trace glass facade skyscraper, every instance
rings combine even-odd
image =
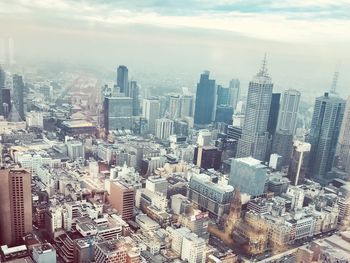
[[[196,96],[195,110],[194,117],[194,124],[198,126],[203,126],[211,124],[215,117],[215,111],[216,107],[217,95],[215,80],[209,79],[209,71],[206,71],[200,75],[200,81],[197,85]]]
[[[246,109],[245,119],[241,138],[238,143],[237,157],[245,157],[250,156],[261,161],[265,159],[268,143],[269,134],[267,130],[272,96],[273,84],[265,66],[265,61],[262,68],[249,84]]]
[[[337,143],[345,108],[345,101],[339,97],[334,93],[325,93],[324,96],[316,98],[312,120],[309,141],[311,145],[311,149],[309,163],[309,170],[308,172],[313,178],[323,182],[327,181],[326,174],[332,169]]]

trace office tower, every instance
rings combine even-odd
[[[144,99],[143,102],[142,116],[147,120],[148,124],[148,128],[149,132],[154,134],[155,132],[155,122],[160,116],[160,104],[159,100],[153,99]]]
[[[238,141],[237,157],[245,157],[250,156],[261,161],[265,159],[267,150],[269,133],[268,134],[267,128],[271,104],[273,84],[267,72],[266,65],[266,58],[261,69],[249,84],[245,116],[241,139]]]
[[[130,81],[129,85],[128,94],[126,94],[127,97],[131,97],[132,98],[132,102],[133,116],[139,116],[140,112],[140,108],[139,93],[139,87],[136,81]]]
[[[220,85],[218,85],[217,88],[217,106],[222,105],[227,105],[229,101],[228,102],[229,96],[229,89],[224,87]]]
[[[124,182],[120,181],[113,181],[115,182],[111,182],[110,189],[110,205],[117,210],[119,215],[121,215],[122,219],[127,221],[128,220],[132,220],[133,216],[134,202],[135,190],[133,186]]]
[[[193,96],[191,95],[182,95],[180,101],[180,116],[181,118],[188,117],[188,116],[191,117],[193,116]]]
[[[239,101],[237,104],[236,108],[234,109],[234,113],[232,117],[232,125],[239,128],[243,128],[245,115],[245,102],[243,101]]]
[[[1,215],[0,220],[0,240],[1,245],[16,245],[22,242],[22,237],[32,232],[32,204],[31,181],[31,174],[27,171],[23,169],[2,169],[0,172],[0,211]]]
[[[174,121],[171,120],[166,118],[162,118],[160,119],[156,119],[155,124],[155,137],[161,140],[167,140],[171,134],[173,134],[174,125]]]
[[[22,120],[24,120],[25,116],[24,115],[24,85],[22,76],[18,75],[14,74],[16,75],[13,75],[13,101],[15,106]]]
[[[288,170],[288,177],[290,180],[292,185],[298,185],[302,183],[304,181],[305,175],[306,170],[308,162],[308,157],[311,147],[312,146],[308,143],[300,141],[294,141],[292,157],[290,161],[289,169]]]
[[[229,179],[229,185],[235,187],[239,187],[240,191],[244,193],[247,193],[253,196],[258,196],[263,194],[266,181],[267,166],[263,165],[260,161],[251,157],[246,157],[244,158],[232,159],[231,169]]]
[[[212,135],[210,131],[208,130],[200,130],[198,134],[197,141],[198,146],[202,147],[205,146],[209,146],[211,143],[212,139]]]
[[[350,174],[350,97],[348,97],[346,103],[346,105],[344,115],[342,122],[341,128],[337,145],[336,154],[338,159],[338,163],[337,166],[341,169]]]
[[[239,100],[240,96],[240,81],[237,79],[232,79],[230,82],[229,86],[228,97],[228,104],[232,106],[234,110],[237,106],[237,104]]]
[[[270,109],[267,127],[267,131],[268,131],[270,136],[272,136],[275,134],[276,130],[279,112],[280,104],[280,100],[281,94],[279,93],[272,93],[272,95]]]
[[[129,97],[106,97],[104,101],[104,118],[106,133],[113,130],[126,129],[131,129],[132,127],[133,102],[133,99]]]
[[[227,124],[231,124],[232,122],[233,111],[233,107],[229,105],[218,105],[216,109],[215,122],[222,122]]]
[[[173,134],[179,135],[182,136],[188,136],[189,125],[188,124],[186,121],[178,120],[174,120],[174,125]]]
[[[2,109],[3,116],[6,118],[7,118],[11,110],[11,93],[10,89],[6,88],[2,88],[1,91],[1,100],[2,104],[0,105]]]
[[[123,93],[128,94],[128,69],[126,66],[122,65],[120,65],[117,70],[117,85],[119,88],[120,93]]]
[[[67,147],[68,157],[72,160],[84,159],[85,157],[85,155],[84,146],[82,142],[77,140],[67,141]]]
[[[298,112],[300,100],[300,92],[296,90],[290,89],[283,92],[282,97],[276,130],[276,132],[273,138],[272,153],[276,153],[282,156],[282,164],[286,166],[289,162],[293,148],[293,138],[295,133],[297,121]]]
[[[209,79],[209,71],[206,71],[202,74],[201,74],[199,83],[197,84],[196,97],[195,107],[194,120],[194,124],[198,126],[205,126],[210,124],[214,121],[215,117],[215,111],[216,107],[217,95],[216,89],[215,80]]]
[[[181,110],[180,97],[179,95],[171,95],[169,98],[169,106],[168,111],[170,120],[171,119],[175,119],[179,117],[180,117]]]
[[[310,132],[309,139],[311,146],[309,161],[309,167],[308,172],[310,176],[322,182],[326,182],[326,175],[332,168],[339,134],[345,108],[345,101],[341,99],[334,91],[330,93],[326,92],[323,96],[316,98],[315,103]]]
[[[40,87],[40,92],[44,97],[46,99],[51,100],[51,99],[53,95],[53,87],[50,85],[44,85]]]

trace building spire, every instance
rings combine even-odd
[[[267,53],[264,54],[264,59],[263,59],[261,68],[259,74],[259,75],[266,76],[267,74],[267,66],[266,68],[267,60]]]
[[[336,90],[338,81],[339,73],[339,67],[340,67],[339,63],[338,63],[335,70],[333,77],[333,79],[330,92],[332,94],[336,94]]]

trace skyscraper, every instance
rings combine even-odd
[[[269,117],[273,86],[271,79],[267,72],[266,65],[266,60],[265,58],[261,69],[249,84],[245,118],[241,138],[238,143],[237,157],[245,157],[250,156],[261,161],[265,159],[266,152],[268,144],[268,140],[269,134],[267,130],[268,121]]]
[[[229,89],[220,85],[218,85],[217,88],[217,105],[227,105],[229,101],[228,102],[229,96]]]
[[[10,89],[6,88],[2,88],[1,91],[1,99],[2,105],[0,105],[2,109],[2,112],[5,118],[7,118],[11,109],[11,94]]]
[[[3,168],[0,172],[0,211],[1,215],[0,220],[0,241],[1,245],[15,245],[21,242],[24,235],[32,232],[32,205],[31,182],[31,174],[27,171],[23,169],[14,169],[8,170]]]
[[[142,116],[147,120],[148,124],[148,131],[154,134],[155,130],[155,123],[156,119],[158,119],[160,115],[160,104],[159,100],[153,99],[144,99],[143,102]]]
[[[133,102],[132,98],[128,97],[106,97],[104,101],[104,119],[106,131],[121,129],[132,129],[132,122],[131,118],[133,111]]]
[[[5,80],[6,76],[5,72],[1,66],[0,64],[0,89],[4,88],[5,86]]]
[[[168,107],[169,117],[171,119],[176,119],[176,118],[180,117],[181,110],[180,97],[179,95],[171,95],[169,98],[169,109]]]
[[[230,105],[235,109],[239,100],[240,96],[240,81],[237,79],[232,79],[230,82],[229,86],[228,97],[228,104]]]
[[[270,109],[268,121],[267,130],[268,131],[270,136],[272,136],[275,134],[276,130],[279,112],[280,106],[280,100],[281,94],[279,93],[272,93],[272,95]]]
[[[343,117],[341,128],[337,145],[337,156],[339,160],[338,163],[338,167],[344,170],[345,172],[350,173],[350,97],[348,97],[346,102],[346,106],[344,114],[344,119]]]
[[[123,220],[130,220],[133,218],[134,200],[135,194],[135,190],[133,186],[129,184],[125,183],[121,181],[113,181],[115,182],[111,182],[110,189],[110,204],[111,204],[113,208],[117,209],[118,212],[121,216]]]
[[[132,98],[133,110],[133,116],[139,116],[140,112],[140,108],[139,93],[139,87],[136,81],[130,81],[129,84],[128,94],[125,95]]]
[[[196,96],[195,108],[194,119],[194,124],[198,126],[205,126],[210,124],[214,121],[215,117],[217,94],[216,89],[215,80],[209,79],[209,71],[204,71],[200,76],[200,80],[197,85]]]
[[[272,153],[276,153],[282,156],[282,164],[285,165],[289,163],[289,159],[291,155],[293,147],[293,137],[296,129],[297,117],[299,108],[300,98],[300,92],[296,90],[290,89],[284,91],[282,95],[282,100],[279,113],[277,125],[276,132],[273,138]]]
[[[13,100],[15,105],[22,120],[24,120],[25,117],[24,112],[24,84],[22,76],[16,74],[14,75],[13,76]]]
[[[117,70],[117,85],[120,89],[120,92],[123,93],[128,94],[128,69],[126,66],[122,65],[120,65]]]
[[[326,92],[323,96],[316,98],[315,103],[310,132],[309,141],[311,145],[311,149],[309,163],[309,169],[308,173],[313,177],[324,183],[327,180],[326,175],[332,168],[339,134],[345,108],[345,101],[336,95],[335,91],[330,93]]]
[[[181,95],[180,105],[181,103],[180,112],[180,117],[182,118],[190,116],[191,118],[193,115],[193,96],[191,95],[183,95],[182,97]]]

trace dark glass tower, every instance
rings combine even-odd
[[[122,65],[120,65],[117,70],[117,85],[120,89],[120,92],[123,93],[128,94],[128,69],[126,66]]]
[[[312,120],[309,141],[311,145],[311,150],[309,160],[309,168],[308,172],[313,178],[323,182],[327,181],[326,175],[332,169],[337,143],[338,137],[339,135],[345,108],[345,101],[332,92],[333,93],[325,93],[323,96],[316,98]]]
[[[215,113],[217,96],[216,89],[215,80],[209,79],[209,71],[206,71],[200,75],[200,81],[197,85],[196,96],[195,108],[194,119],[194,124],[198,126],[203,126],[211,124],[215,117]]]
[[[13,76],[13,101],[15,105],[22,120],[26,119],[25,118],[24,111],[24,84],[22,76],[16,74],[14,75]]]

